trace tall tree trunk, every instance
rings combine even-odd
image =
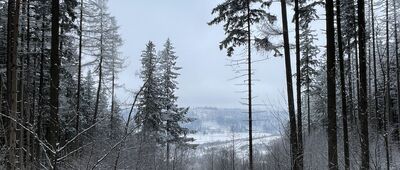
[[[297,75],[296,81],[297,109],[297,128],[298,148],[297,158],[299,169],[300,170],[304,169],[303,168],[303,146],[302,117],[302,111],[301,80],[301,72],[300,45],[300,36],[299,19],[300,21],[299,14],[299,0],[295,0],[295,19],[296,49],[296,69]]]
[[[99,107],[100,98],[100,94],[102,86],[102,66],[103,60],[103,56],[101,53],[100,57],[99,68],[99,72],[98,85],[96,97],[95,110],[93,119],[92,124],[95,124],[97,120],[98,111]]]
[[[46,113],[45,112],[45,110],[44,103],[45,105],[44,98],[44,79],[45,75],[44,71],[45,61],[45,24],[44,20],[45,18],[45,14],[44,11],[42,15],[41,42],[41,48],[40,65],[40,69],[39,88],[39,99],[38,103],[39,107],[39,112],[37,118],[37,129],[36,133],[37,133],[39,139],[43,139],[42,128],[42,114]],[[36,166],[40,167],[41,160],[42,156],[40,143],[38,141],[36,144],[36,159],[38,159]]]
[[[104,33],[103,26],[103,15],[104,15],[102,10],[103,10],[101,6],[101,14],[100,25],[101,29],[100,38],[100,54],[99,69],[98,67],[99,71],[98,85],[96,97],[95,109],[94,116],[92,122],[92,124],[95,124],[97,120],[98,111],[100,99],[100,95],[102,84],[102,76],[103,54],[104,56],[103,51],[104,53],[103,44]]]
[[[389,143],[387,127],[387,121],[388,123],[387,116],[387,102],[386,100],[388,99],[386,89],[387,91],[387,80],[386,76],[387,76],[383,59],[383,54],[381,54],[379,49],[378,47],[378,51],[381,69],[382,74],[383,78],[384,96],[384,110],[383,108],[384,113],[382,115],[382,135],[384,139],[385,155],[386,163],[387,167],[385,168],[388,168],[390,160],[389,155],[390,150],[389,147]]]
[[[82,65],[81,67],[82,61],[82,45],[83,27],[83,0],[81,0],[80,3],[80,14],[79,31],[78,30],[79,38],[79,43],[78,62],[78,76],[77,89],[76,114],[76,123],[75,127],[76,133],[77,135],[79,133],[80,115],[80,105],[81,81],[81,77]]]
[[[361,139],[361,170],[368,170],[370,166],[369,165],[369,149],[368,115],[367,110],[368,106],[367,91],[367,71],[366,54],[366,50],[365,48],[366,44],[365,21],[365,5],[364,0],[358,0],[358,31],[359,47],[360,77],[360,92],[358,101],[359,103],[360,119]]]
[[[27,16],[26,25],[26,53],[27,51],[26,57],[27,67],[28,67],[26,72],[27,78],[27,88],[28,93],[26,109],[26,116],[27,118],[26,123],[27,127],[34,124],[34,113],[33,106],[32,108],[35,99],[34,96],[35,89],[34,88],[33,83],[35,80],[35,71],[31,71],[36,69],[35,68],[35,64],[34,62],[32,67],[31,64],[31,52],[30,43],[31,39],[30,24],[30,0],[26,0],[26,18]],[[26,136],[26,150],[27,154],[26,155],[27,169],[31,169],[32,168],[33,156],[34,152],[33,141],[34,137],[31,133],[27,133]]]
[[[374,96],[375,110],[374,108],[375,113],[375,117],[377,122],[378,128],[380,131],[382,128],[382,117],[379,112],[378,109],[378,89],[377,76],[377,72],[376,63],[377,65],[376,58],[376,44],[375,25],[375,21],[374,8],[374,4],[373,0],[370,0],[371,12],[371,18],[372,42],[372,47],[373,63],[374,81]]]
[[[167,166],[166,164],[166,170],[169,170],[170,164],[170,143],[167,139],[166,146],[166,154],[167,164],[166,162]],[[167,121],[167,130],[169,127],[169,121]]]
[[[17,72],[18,80],[18,85],[17,90],[19,94],[17,98],[18,106],[16,107],[20,107],[17,109],[18,117],[18,121],[24,126],[26,121],[25,116],[24,103],[26,99],[25,100],[24,94],[25,80],[24,76],[25,66],[24,59],[26,59],[25,54],[21,54],[20,56],[19,54],[19,61],[17,61],[17,66],[19,67],[19,71]],[[24,133],[25,135],[25,130],[22,126],[18,125],[17,128],[17,133],[18,137],[17,144],[17,149],[19,150],[18,157],[18,163],[17,167],[24,169],[24,164],[25,166],[24,159],[25,154],[24,152],[25,144],[25,140]],[[25,39],[24,34],[25,33],[26,33],[24,22],[21,22],[21,27],[20,25],[21,33],[20,35],[19,33],[20,41],[18,44],[20,44],[22,49],[23,49]],[[26,0],[22,0],[21,5],[21,13],[23,17],[26,15],[26,10],[25,12],[26,6]]]
[[[328,130],[327,128],[328,136],[328,158],[329,164],[328,166],[330,170],[338,170],[337,144],[337,140],[336,107],[336,70],[335,63],[336,65],[335,52],[335,41],[334,18],[334,7],[333,0],[326,0],[326,23],[327,45],[327,103],[328,125]]]
[[[353,88],[352,65],[351,47],[350,38],[348,38],[347,43],[348,48],[347,52],[348,58],[348,63],[347,67],[348,67],[347,71],[348,77],[348,83],[349,89],[348,87],[349,97],[349,107],[350,119],[353,124],[355,123],[355,115],[353,101]]]
[[[386,114],[388,119],[387,126],[390,126],[388,125],[394,121],[392,121],[391,106],[391,95],[390,88],[391,84],[390,73],[390,40],[389,35],[390,37],[389,26],[389,3],[388,1],[390,0],[386,0],[386,72],[387,76],[386,93],[386,107],[387,111]]]
[[[52,0],[51,7],[52,18],[51,35],[51,40],[50,73],[50,120],[48,130],[47,140],[54,150],[53,153],[48,151],[52,165],[52,169],[55,170],[57,169],[57,147],[59,132],[59,122],[58,118],[59,100],[59,79],[60,81],[59,75],[60,69],[59,44],[59,25],[60,7],[59,0]]]
[[[248,54],[248,100],[248,105],[249,131],[249,169],[251,170],[255,169],[253,167],[253,149],[252,126],[252,70],[251,51],[251,27],[250,16],[251,18],[250,11],[250,0],[248,0],[247,3],[247,42],[248,40],[247,44],[248,50],[247,48]]]
[[[396,0],[393,0],[394,19],[394,24],[395,42],[395,50],[396,66],[397,70],[396,68],[397,87],[397,116],[395,121],[397,134],[395,136],[397,137],[397,141],[400,142],[400,130],[399,126],[400,120],[400,70],[399,55],[398,38],[397,21],[397,5]]]
[[[391,111],[391,104],[390,99],[391,101],[390,92],[390,60],[389,31],[389,0],[386,0],[386,78],[387,76],[386,83],[386,111],[384,123],[385,135],[384,133],[386,152],[386,168],[389,170],[390,168],[390,152],[389,143],[390,129],[389,131],[390,127],[389,125],[393,122]]]
[[[385,86],[386,92],[386,111],[384,121],[384,127],[385,133],[384,131],[384,136],[386,151],[386,168],[389,170],[390,168],[390,149],[389,147],[390,123],[392,123],[391,108],[390,83],[391,85],[390,72],[390,58],[389,33],[389,0],[386,0],[386,78],[387,76],[386,83],[386,88]]]
[[[310,85],[311,84],[307,83],[307,116],[308,122],[307,120],[308,126],[308,135],[312,134],[311,133],[311,112],[310,108],[311,110],[310,105],[311,107],[310,100]],[[308,79],[307,82],[309,82],[309,77],[306,78]]]
[[[114,116],[115,116],[114,114],[115,110],[114,112],[115,102],[114,104],[115,100],[115,94],[114,96],[115,90],[115,58],[113,58],[112,61],[112,79],[111,96],[111,104],[110,121],[110,128],[111,132],[110,135],[111,139],[113,137],[112,135],[114,132],[114,124],[113,126],[114,120]]]
[[[356,84],[355,82],[356,88],[356,93],[355,95],[357,98],[358,101],[360,97],[360,80],[359,61],[358,42],[358,38],[356,35],[355,40],[355,45],[354,49],[355,50],[354,61],[354,69],[356,73],[355,72],[356,78]],[[355,112],[356,110],[357,114],[355,114],[355,122],[357,122],[357,118],[361,117],[360,116],[360,108],[359,103],[356,103]]]
[[[25,61],[23,61],[27,58],[25,54],[21,54],[20,56],[19,54],[19,61],[17,65],[19,65],[18,78],[19,76],[18,83],[18,87],[17,89],[19,93],[18,99],[17,99],[19,103],[18,116],[19,120],[22,125],[26,125],[26,121],[25,104],[26,99],[25,98],[25,73],[26,68],[25,67]],[[19,132],[18,136],[19,134],[17,145],[18,150],[19,148],[18,159],[19,157],[18,163],[19,163],[18,167],[22,169],[26,169],[25,164],[25,151],[24,151],[26,147],[25,142],[25,132],[26,130],[20,125],[18,125],[17,132]],[[21,22],[20,30],[21,28],[20,40],[19,45],[20,43],[22,50],[26,41],[25,37],[26,31],[26,26],[24,22]],[[21,5],[21,13],[23,17],[26,16],[26,0],[22,0]]]
[[[354,51],[355,53],[354,58],[354,69],[356,73],[355,72],[356,78],[356,84],[355,82],[356,88],[356,92],[355,97],[356,95],[358,101],[360,97],[360,84],[359,61],[358,38],[358,36],[356,35],[354,35]],[[357,114],[354,114],[354,119],[356,123],[357,121],[357,117],[360,117],[360,112],[359,107],[360,107],[358,103],[356,103],[355,111],[357,111]],[[353,23],[355,23],[356,25],[358,18],[356,17],[353,18]],[[358,15],[356,14],[357,10],[354,10],[354,16]],[[359,27],[358,29],[360,29]]]
[[[343,134],[344,154],[345,166],[345,170],[350,170],[350,160],[349,145],[348,132],[347,107],[347,103],[346,96],[347,98],[346,89],[345,75],[344,66],[343,43],[342,37],[341,22],[341,2],[340,0],[336,0],[336,10],[337,8],[336,15],[337,23],[338,51],[339,63],[340,71],[341,97],[342,107],[341,111],[342,111]]]
[[[309,137],[311,133],[311,111],[310,104],[311,106],[310,101],[310,76],[309,69],[308,69],[306,71],[306,81],[307,95],[306,93],[307,97],[307,116],[308,132]],[[310,56],[305,56],[306,58],[306,65],[307,69],[309,66],[309,62],[310,64],[309,57]]]
[[[20,4],[20,0],[9,0],[8,5],[8,11],[7,34],[7,56],[8,54],[7,63],[7,73],[8,107],[9,111],[8,116],[14,120],[8,119],[8,129],[7,127],[8,132],[7,143],[9,147],[9,151],[8,152],[6,165],[7,169],[13,170],[17,168],[16,165],[16,124],[15,120],[18,120],[17,117],[17,92],[18,94],[17,87],[18,87],[17,83],[17,65],[18,67],[17,58],[18,54],[17,52],[18,44],[19,16]]]
[[[233,135],[232,133],[232,170],[235,170],[235,133],[236,132],[232,131]]]
[[[297,170],[299,169],[299,164],[296,158],[298,154],[298,142],[296,126],[296,118],[294,106],[293,86],[292,83],[292,74],[290,56],[290,47],[288,31],[287,13],[286,4],[286,0],[281,0],[282,23],[283,29],[284,51],[285,57],[286,79],[287,86],[288,104],[289,117],[290,127],[290,137],[291,157],[292,169]]]

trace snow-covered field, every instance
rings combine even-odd
[[[198,144],[198,148],[194,151],[197,156],[201,156],[211,151],[208,150],[231,149],[234,147],[236,152],[239,157],[243,157],[247,156],[248,152],[248,133],[241,132],[239,133],[234,133],[228,132],[230,133],[214,133],[208,134],[204,133],[200,133],[189,135],[195,139],[194,144]],[[271,142],[280,138],[280,135],[273,135],[269,133],[253,133],[253,149],[257,150],[260,152],[264,153],[268,152],[267,147],[271,145]]]
[[[196,120],[186,125],[188,126],[186,127],[197,132],[188,136],[196,139],[192,144],[198,144],[197,151],[200,155],[210,149],[225,149],[234,147],[237,152],[247,153],[248,147],[248,133],[247,131],[248,125],[246,121],[247,115],[246,110],[239,109],[215,108],[204,107],[200,108],[192,108],[190,111],[188,116],[193,118]],[[254,120],[263,120],[261,121],[257,121],[253,125],[253,149],[264,151],[270,144],[270,142],[280,138],[278,131],[280,125],[275,116],[272,112],[264,111],[266,112],[258,112],[254,116]]]
[[[190,137],[192,137],[195,139],[194,144],[205,145],[215,144],[220,143],[230,143],[234,140],[239,143],[246,143],[248,139],[248,133],[241,132],[239,133],[234,133],[228,132],[226,133],[212,133],[210,134],[198,133],[190,135]],[[280,137],[277,135],[273,135],[269,133],[253,133],[253,138],[254,142],[268,142],[275,139],[277,139]]]

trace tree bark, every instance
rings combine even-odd
[[[92,124],[95,124],[97,120],[98,111],[100,99],[100,95],[102,84],[102,76],[103,54],[103,38],[104,34],[103,25],[103,10],[101,6],[101,14],[100,25],[101,29],[100,38],[100,54],[99,69],[98,67],[99,71],[98,85],[96,97],[95,110],[92,122]]]
[[[59,45],[59,25],[60,7],[59,0],[52,0],[51,6],[52,19],[51,17],[52,22],[51,31],[51,40],[50,73],[50,121],[49,123],[47,139],[50,144],[55,151],[52,153],[48,151],[52,165],[53,170],[59,169],[57,167],[57,146],[59,134],[59,122],[58,118],[59,104],[59,82],[60,78],[59,77],[60,68]]]
[[[355,75],[356,77],[356,84],[355,82],[356,88],[356,94],[354,94],[354,97],[357,97],[357,101],[359,100],[360,96],[360,81],[359,64],[359,52],[358,48],[359,48],[358,36],[356,35],[354,35],[354,53],[355,51],[354,60],[354,69],[356,73]],[[354,122],[357,122],[357,117],[360,117],[359,103],[356,103],[356,107],[355,105],[354,110],[358,114],[354,113]],[[354,23],[357,23],[357,20],[355,20],[359,18],[354,17],[353,20]],[[356,11],[358,10],[354,10],[354,16],[356,16]],[[359,27],[358,29],[360,29]]]
[[[395,37],[395,50],[396,66],[397,70],[396,68],[397,87],[397,117],[395,121],[397,134],[395,135],[398,142],[400,142],[400,130],[399,126],[400,120],[400,74],[399,51],[398,41],[397,18],[397,5],[396,0],[393,0],[394,19],[394,25],[395,31],[394,29]]]
[[[248,0],[247,3],[247,42],[248,40],[247,44],[248,50],[247,48],[248,56],[248,103],[249,129],[249,169],[252,170],[254,169],[253,164],[253,153],[252,125],[252,70],[251,51],[251,27],[250,16],[251,18],[250,11],[250,4],[251,0]]]
[[[166,166],[166,170],[169,170],[170,164],[170,143],[168,140],[166,143],[166,157],[167,161]],[[167,128],[169,128],[169,123],[167,120]]]
[[[387,170],[391,169],[390,168],[390,153],[389,142],[390,128],[390,124],[394,122],[393,121],[391,111],[391,96],[390,87],[391,83],[390,74],[390,52],[389,39],[390,41],[389,34],[389,0],[385,0],[386,6],[386,78],[387,76],[386,83],[386,88],[385,86],[386,92],[386,98],[385,102],[386,106],[386,111],[384,121],[384,137],[386,153],[386,166]]]
[[[112,61],[112,79],[111,96],[111,104],[110,121],[110,131],[111,129],[110,137],[113,138],[112,133],[113,135],[114,130],[114,126],[113,124],[114,120],[114,116],[115,98],[114,94],[115,92],[115,58],[113,58]]]
[[[300,36],[299,19],[300,21],[299,14],[299,0],[295,0],[295,24],[296,44],[296,69],[297,75],[296,81],[297,109],[297,129],[298,151],[297,156],[298,166],[299,170],[303,170],[303,145],[302,118],[302,106],[301,85],[301,73],[300,44]]]
[[[7,169],[13,170],[17,168],[16,165],[16,123],[14,120],[17,120],[17,108],[18,110],[17,101],[17,93],[18,93],[17,89],[18,85],[17,78],[17,65],[18,67],[17,58],[18,57],[17,48],[18,48],[19,20],[20,0],[9,0],[8,5],[8,10],[7,33],[7,56],[8,54],[7,63],[7,82],[8,104],[8,109],[10,110],[8,113],[11,118],[15,119],[13,120],[9,119],[7,120],[8,126],[8,132],[7,143],[9,147],[6,164]]]
[[[371,12],[371,20],[372,42],[372,47],[373,63],[374,81],[374,96],[375,110],[374,108],[375,113],[375,117],[377,122],[378,130],[381,130],[382,128],[382,117],[379,112],[378,109],[378,85],[377,80],[376,55],[376,46],[375,27],[375,23],[374,6],[374,1],[372,0],[370,0]]]
[[[27,16],[26,25],[26,47],[27,53],[26,57],[27,67],[28,67],[26,72],[27,78],[27,83],[28,94],[26,108],[26,113],[27,121],[26,125],[28,126],[29,124],[34,125],[34,116],[35,112],[34,110],[35,94],[35,89],[34,85],[36,73],[35,71],[36,65],[35,61],[31,67],[31,63],[32,60],[31,55],[31,48],[30,43],[31,39],[30,24],[31,20],[30,19],[30,0],[26,0],[26,18]],[[33,143],[34,139],[33,135],[29,133],[27,133],[26,138],[26,147],[27,153],[26,155],[27,169],[31,169],[32,167],[34,151]]]
[[[287,13],[286,4],[286,0],[281,0],[282,23],[283,29],[284,51],[285,57],[286,79],[287,88],[288,102],[289,119],[290,125],[290,136],[291,156],[292,169],[297,170],[299,169],[299,164],[296,158],[298,154],[298,142],[296,126],[296,117],[294,107],[293,85],[292,84],[292,74],[290,56],[290,47],[288,31]]]
[[[309,137],[311,134],[311,113],[310,106],[311,108],[310,99],[310,77],[309,68],[308,70],[307,68],[306,74],[307,74],[306,78],[307,94],[306,93],[307,97],[307,116],[308,132]],[[306,67],[308,68],[309,66],[310,61],[309,60],[309,56],[306,56]]]
[[[341,95],[342,113],[343,133],[344,154],[345,166],[345,170],[350,170],[350,160],[349,145],[348,132],[347,107],[347,103],[346,96],[347,98],[346,89],[345,75],[344,66],[343,45],[342,35],[341,24],[341,2],[340,0],[336,0],[336,9],[337,9],[336,13],[337,25],[338,51],[339,63],[340,71]]]
[[[39,99],[38,103],[39,107],[39,112],[37,118],[37,129],[36,133],[37,133],[39,139],[43,139],[42,128],[42,115],[45,111],[44,103],[44,79],[45,75],[44,71],[45,61],[45,21],[44,23],[45,16],[44,11],[42,15],[41,42],[41,48],[40,65],[40,69],[39,88]],[[41,159],[42,153],[41,155],[41,150],[39,142],[37,142],[36,145],[36,159],[38,159],[36,166],[40,168]]]
[[[81,0],[80,3],[80,16],[79,29],[78,34],[79,32],[79,42],[78,61],[78,76],[77,89],[76,114],[76,123],[75,127],[76,133],[77,135],[79,133],[80,117],[80,103],[81,83],[82,59],[82,43],[83,25],[83,0]]]
[[[368,115],[367,110],[368,106],[367,85],[367,71],[366,54],[366,50],[365,48],[366,44],[365,21],[365,5],[364,0],[358,0],[358,28],[359,50],[359,60],[360,64],[359,65],[360,73],[359,78],[360,76],[360,92],[358,101],[359,103],[359,109],[361,136],[361,170],[368,170],[370,166],[369,165],[369,148]]]
[[[25,67],[25,59],[28,59],[26,55],[28,54],[28,51],[25,51],[26,54],[19,55],[19,70],[18,74],[19,78],[18,86],[19,98],[18,97],[19,107],[18,111],[19,113],[19,120],[21,124],[25,126],[28,125],[27,122],[27,116],[25,107],[25,103],[27,100],[25,96],[25,90],[28,80],[29,79],[25,79],[27,69]],[[26,130],[21,126],[19,126],[19,138],[17,143],[18,145],[19,151],[18,158],[19,168],[24,169],[26,169],[26,164],[25,159],[27,155],[27,148],[26,139],[28,139],[24,136],[26,135]],[[26,45],[26,36],[27,38],[26,31],[26,22],[21,22],[21,29],[20,40],[19,45],[20,43],[23,48],[23,45]],[[21,5],[21,10],[22,16],[26,16],[27,15],[26,11],[27,7],[26,4],[26,0],[22,0]]]
[[[353,81],[352,66],[352,62],[351,49],[350,37],[347,41],[348,51],[347,49],[348,61],[347,69],[348,83],[349,89],[348,87],[349,97],[349,107],[350,119],[353,124],[355,123],[355,117],[356,117],[354,109],[353,94]]]
[[[337,122],[336,111],[336,74],[335,76],[336,71],[335,46],[335,41],[334,18],[334,9],[333,0],[326,0],[326,23],[327,45],[327,103],[328,125],[328,130],[327,128],[328,136],[328,158],[329,164],[328,166],[330,170],[337,170],[338,168],[337,143],[337,127],[336,120]]]

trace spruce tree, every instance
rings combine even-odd
[[[299,19],[300,35],[299,35],[301,47],[300,49],[301,53],[300,66],[301,78],[300,76],[301,85],[304,90],[302,92],[306,98],[305,99],[306,106],[307,110],[307,128],[309,136],[311,132],[311,103],[310,99],[313,93],[315,86],[315,80],[314,80],[318,73],[317,69],[320,63],[317,58],[317,56],[320,52],[319,47],[314,42],[318,41],[316,31],[311,28],[311,23],[319,18],[318,14],[317,16],[316,6],[324,4],[320,1],[299,1]]]
[[[147,156],[140,157],[140,160],[138,160],[144,169],[152,168],[154,165],[152,161],[156,153],[158,143],[161,143],[161,137],[163,129],[163,122],[161,112],[162,109],[161,100],[160,80],[157,74],[157,58],[155,46],[151,41],[146,45],[146,49],[142,53],[141,57],[142,69],[140,73],[140,77],[145,83],[138,99],[138,110],[134,118],[136,123],[140,130],[140,137],[143,145],[139,146],[140,153],[146,153]]]
[[[135,115],[135,119],[136,123],[140,126],[142,131],[151,132],[158,132],[161,128],[162,122],[160,113],[161,109],[160,102],[160,86],[159,77],[157,76],[157,72],[156,68],[157,60],[155,45],[151,41],[146,45],[146,49],[142,53],[141,57],[142,69],[140,77],[143,81],[147,82],[144,87],[139,99],[138,113]]]
[[[300,35],[301,37],[300,43],[305,47],[300,49],[302,49],[301,67],[302,77],[301,75],[302,84],[301,84],[304,89],[302,93],[306,96],[305,100],[307,111],[306,110],[307,116],[307,126],[308,134],[310,134],[312,129],[311,126],[312,122],[311,117],[311,101],[310,101],[314,91],[316,85],[314,80],[317,75],[318,75],[318,71],[316,70],[319,64],[319,62],[316,58],[320,51],[318,47],[314,44],[315,39],[316,41],[316,36],[315,31],[311,30],[308,28],[304,30],[303,29]]]
[[[81,102],[80,101],[81,105],[80,110],[82,117],[80,117],[80,129],[84,129],[88,128],[91,124],[91,120],[93,116],[93,110],[95,102],[95,97],[94,90],[95,82],[92,76],[92,72],[89,70],[86,74],[82,83],[81,92],[82,90],[82,97],[80,98]]]
[[[166,133],[166,137],[165,142],[167,146],[167,169],[169,169],[170,151],[170,144],[178,144],[176,145],[185,144],[193,139],[184,136],[189,133],[189,129],[182,126],[182,124],[190,122],[190,120],[186,115],[188,111],[188,108],[184,108],[178,107],[177,102],[178,97],[175,95],[175,91],[178,89],[177,84],[178,86],[177,78],[179,75],[178,71],[181,69],[176,63],[178,58],[175,54],[174,48],[169,38],[164,45],[164,50],[160,54],[160,64],[159,68],[160,74],[160,84],[162,95],[161,94],[162,108],[162,118],[164,126]]]

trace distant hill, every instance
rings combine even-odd
[[[192,144],[199,144],[194,154],[200,157],[210,152],[210,149],[214,150],[231,148],[233,139],[234,139],[236,153],[241,158],[247,154],[248,150],[248,115],[246,109],[219,108],[205,107],[199,107],[195,108],[191,108],[188,114],[188,116],[196,120],[184,126],[196,131],[198,132],[188,135],[196,140]],[[281,122],[286,120],[284,112],[272,112],[255,110],[253,117],[254,122],[253,125],[253,147],[257,150],[266,150],[272,141],[279,139],[280,135],[279,131],[282,124]]]
[[[242,133],[247,132],[248,128],[248,114],[246,109],[225,108],[205,107],[197,107],[189,109],[188,117],[195,119],[193,122],[183,125],[190,129],[197,131],[197,133],[209,134],[224,133],[229,133],[233,132],[238,133]],[[283,122],[287,121],[287,116],[286,112],[266,111],[255,110],[253,114],[253,133],[259,133],[278,134]],[[122,116],[126,121],[130,111],[126,110]],[[137,112],[135,108],[134,113]]]
[[[243,109],[222,108],[204,107],[199,107],[195,108],[190,108],[188,116],[196,120],[186,125],[185,126],[200,133],[226,133],[233,132],[238,133],[247,132],[248,128],[248,115],[247,110]],[[262,133],[277,134],[282,125],[282,121],[287,119],[284,112],[272,112],[255,110],[253,114],[253,127],[254,133]]]

